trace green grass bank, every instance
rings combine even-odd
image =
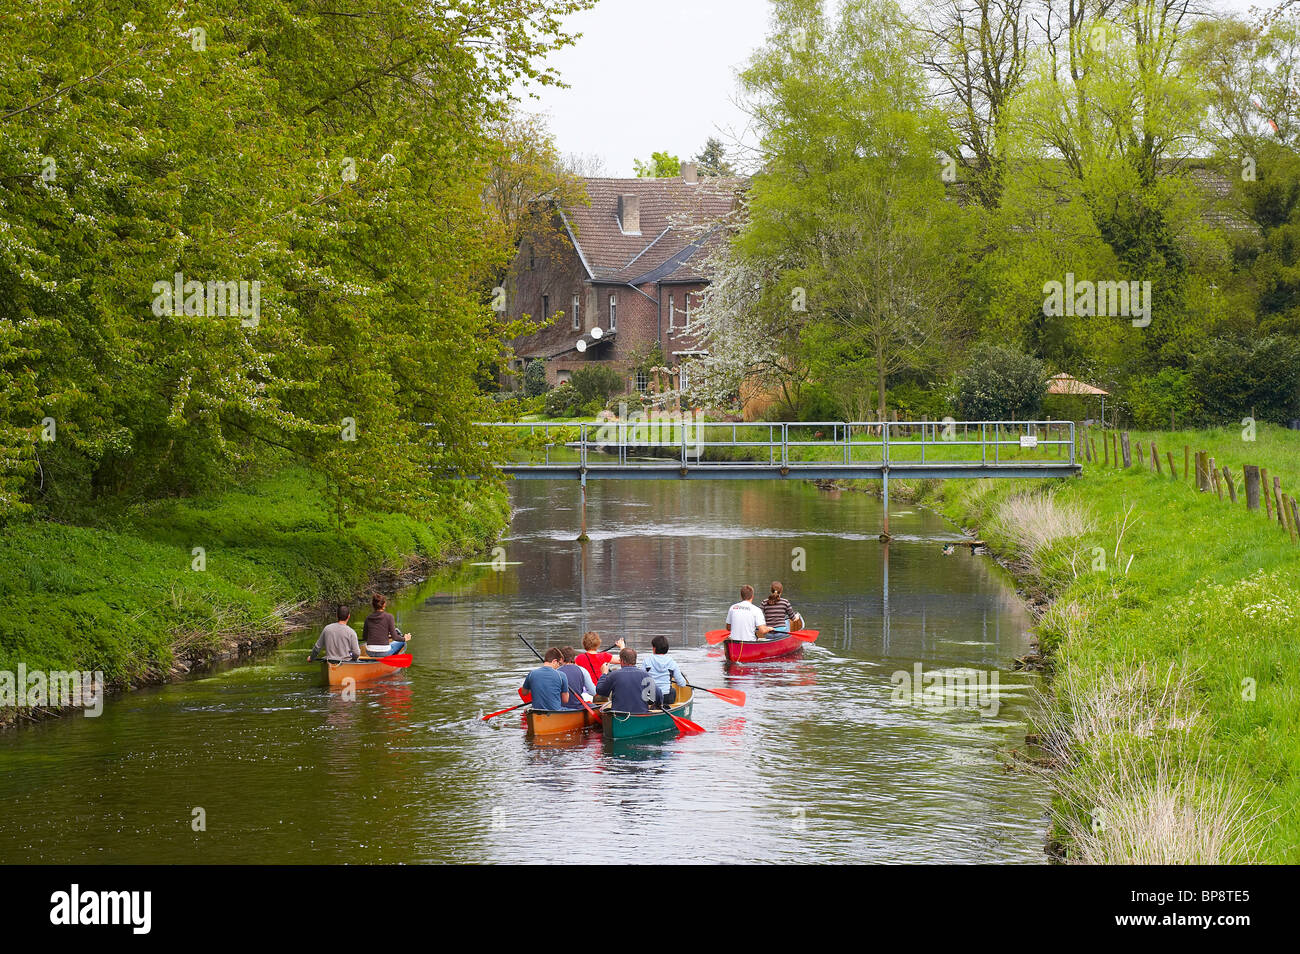
[[[316,610],[325,602],[354,599],[371,585],[395,587],[430,568],[491,546],[509,521],[506,492],[473,484],[464,499],[442,509],[432,523],[390,513],[361,513],[340,530],[319,481],[304,469],[289,469],[240,489],[206,497],[159,500],[131,507],[98,526],[72,526],[48,522],[10,524],[0,536],[0,671],[15,672],[20,662],[30,670],[102,670],[110,687],[124,689],[160,681],[182,671],[272,644],[296,626],[315,621]],[[0,708],[0,722],[12,721],[18,713]]]
[[[1300,433],[1262,426],[1252,442],[1239,429],[1131,435],[1134,440],[1155,441],[1164,465],[1162,476],[1136,463],[1127,470],[1092,462],[1076,480],[927,482],[909,488],[914,496],[979,534],[1012,569],[1043,612],[1037,635],[1053,669],[1052,692],[1034,729],[1054,796],[1054,838],[1068,862],[1300,862],[1300,549],[1277,522],[1246,508],[1241,465],[1258,464],[1281,478],[1283,493],[1300,491]],[[1239,502],[1200,492],[1182,473],[1183,445],[1208,452],[1233,471]],[[1168,474],[1167,449],[1177,462],[1176,478]]]

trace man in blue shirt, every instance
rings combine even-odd
[[[624,647],[619,656],[621,667],[602,676],[596,686],[596,694],[610,698],[612,709],[617,712],[643,714],[649,711],[649,702],[661,708],[663,704],[663,695],[652,676],[636,665],[637,654],[634,649]]]
[[[529,673],[523,684],[523,690],[531,693],[531,702],[533,709],[544,711],[564,711],[570,698],[568,678],[558,671],[564,657],[558,648],[550,648],[545,652],[543,665]]]

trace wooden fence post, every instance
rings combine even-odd
[[[1280,484],[1280,477],[1275,475],[1273,478],[1273,495],[1278,517],[1279,524],[1285,527],[1285,520],[1283,514],[1282,506],[1280,502],[1281,491]]]
[[[1109,449],[1109,436],[1104,430],[1102,434],[1103,454],[1103,465],[1109,467],[1110,460]]]
[[[1288,494],[1282,494],[1282,500],[1285,516],[1285,525],[1291,541],[1294,545],[1297,539],[1297,529],[1294,517],[1294,501]]]
[[[1296,530],[1298,536],[1300,536],[1300,510],[1295,499],[1291,499],[1290,508],[1292,519],[1292,525]]]
[[[1135,446],[1137,459],[1139,466],[1144,466],[1145,464],[1142,442],[1138,441]]]
[[[1189,478],[1189,469],[1190,447],[1185,444],[1184,449],[1184,468],[1183,479],[1185,480]]]
[[[1219,500],[1223,500],[1223,490],[1220,481],[1219,473],[1217,469],[1215,458],[1210,457],[1208,461],[1208,470],[1211,477],[1211,482],[1214,490]]]
[[[1266,468],[1260,468],[1260,476],[1262,488],[1262,495],[1266,512],[1266,518],[1271,521],[1272,519],[1272,507],[1270,485],[1268,473]]]
[[[1171,451],[1167,451],[1166,453],[1171,479],[1177,480],[1177,475],[1174,458]]]
[[[1156,445],[1154,441],[1152,441],[1150,446],[1151,454],[1151,460],[1153,468],[1158,475],[1162,475],[1162,469]]]
[[[1235,483],[1232,477],[1230,469],[1226,464],[1222,469],[1223,478],[1228,490],[1231,503],[1235,504],[1237,501],[1237,496],[1235,488]]]
[[[1260,506],[1260,469],[1254,465],[1244,465],[1243,470],[1247,509],[1251,511],[1258,511]]]
[[[1125,431],[1120,434],[1121,449],[1123,456],[1123,468],[1127,469],[1132,466],[1132,459],[1129,435],[1129,432]]]

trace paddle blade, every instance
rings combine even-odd
[[[405,668],[410,666],[412,661],[412,654],[397,654],[383,657],[380,657],[380,661],[384,664],[396,668]]]
[[[519,696],[524,703],[531,702],[531,693],[528,692],[521,687],[518,691]]]
[[[731,704],[742,707],[746,704],[746,696],[744,692],[739,690],[723,689],[705,689],[703,690]]]
[[[800,630],[788,634],[806,642],[813,642],[819,637],[819,631],[815,630]]]
[[[674,723],[681,732],[689,734],[704,733],[705,729],[692,721],[669,713]]]
[[[716,645],[722,642],[728,638],[730,634],[726,629],[706,632],[705,636],[707,644],[712,645]]]

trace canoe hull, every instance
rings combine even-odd
[[[350,679],[353,685],[388,677],[400,671],[399,667],[390,666],[382,662],[380,658],[371,658],[367,657],[360,660],[340,663],[321,662],[321,673],[323,684],[332,688],[343,687]],[[405,650],[405,646],[397,652]]]
[[[534,710],[530,708],[525,714],[527,733],[534,736],[554,735],[580,731],[597,723],[598,719],[585,709],[557,712]]]
[[[780,638],[751,641],[725,640],[723,646],[727,660],[731,662],[753,662],[781,658],[796,654],[802,650],[805,641],[791,635]]]
[[[657,711],[644,714],[616,713],[605,708],[601,713],[602,733],[605,739],[612,741],[644,738],[669,733],[677,733],[678,728],[668,714]],[[667,710],[679,718],[690,719],[693,711],[693,690],[686,686],[677,686],[678,701]]]

